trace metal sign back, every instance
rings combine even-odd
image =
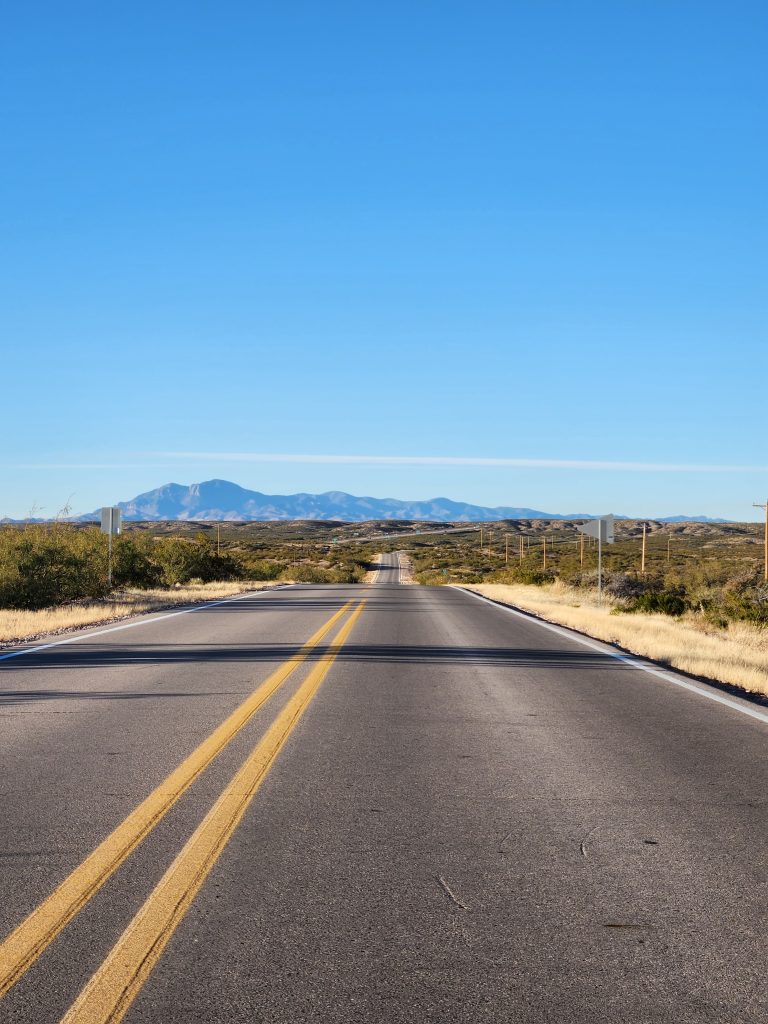
[[[121,508],[116,507],[102,507],[101,512],[101,532],[111,535],[121,533]]]
[[[615,542],[614,527],[614,515],[609,515],[592,520],[576,528],[584,534],[611,544]]]

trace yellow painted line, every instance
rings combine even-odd
[[[294,695],[290,699],[183,848],[101,965],[62,1019],[61,1024],[116,1024],[121,1021],[161,956],[164,949],[223,850],[279,753],[327,674],[365,605],[364,601],[359,604],[337,635],[333,649],[323,655]]]
[[[161,783],[0,945],[0,999],[17,982],[66,925],[104,884],[119,866],[152,830],[194,781],[230,742],[264,703],[290,676],[354,603],[349,601],[312,635],[301,649],[276,670]]]

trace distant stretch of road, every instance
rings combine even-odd
[[[664,1022],[766,1022],[766,948],[766,715],[735,697],[721,703],[644,671],[608,651],[452,588],[400,586],[396,554],[387,557],[374,585],[296,586],[97,629],[0,656],[0,1021],[27,1024],[310,1022],[529,1022],[601,1024]]]
[[[397,584],[401,583],[401,579],[400,556],[398,552],[379,555],[380,567],[376,576],[375,583],[380,584]]]

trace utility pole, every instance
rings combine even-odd
[[[483,529],[484,528],[480,527],[480,546],[481,554],[483,551]]]
[[[579,539],[580,547],[580,567],[583,568],[584,560],[584,549],[585,535],[581,534]]]
[[[667,547],[667,561],[669,564],[670,558],[671,536],[671,535],[668,536]]]
[[[641,574],[645,575],[646,553],[646,531],[647,525],[644,521],[643,525],[642,542],[641,567]]]
[[[505,565],[508,565],[509,561],[509,535],[505,533]]]
[[[220,558],[220,525],[221,524],[217,523],[217,557]]]
[[[764,580],[768,583],[768,501],[764,504],[753,503],[753,507],[756,507],[764,509],[766,514],[764,540]]]
[[[522,533],[519,538],[519,561],[521,565],[524,557],[524,539]]]
[[[546,544],[547,538],[545,534],[543,537],[543,569],[546,570],[547,555],[546,548]]]

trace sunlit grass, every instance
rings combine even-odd
[[[116,592],[109,598],[82,602],[34,611],[0,609],[0,641],[5,643],[50,635],[72,629],[106,623],[134,615],[143,614],[165,608],[210,601],[276,585],[270,582],[240,581],[188,585],[172,589],[128,589]]]
[[[768,632],[744,623],[732,623],[726,629],[716,629],[690,614],[678,619],[659,614],[610,614],[618,603],[607,599],[599,607],[595,593],[581,589],[573,589],[556,582],[548,586],[486,584],[468,585],[467,588],[504,603],[530,611],[549,621],[571,627],[597,639],[617,644],[632,652],[694,675],[738,686],[752,692],[768,694]]]
[[[370,567],[360,582],[367,585],[375,582],[383,563],[383,556],[381,553],[377,553],[371,557],[369,564]]]

